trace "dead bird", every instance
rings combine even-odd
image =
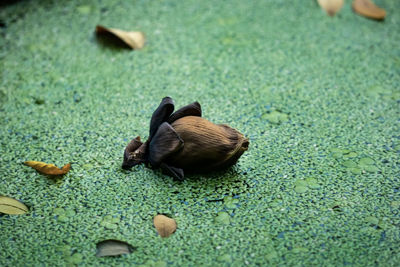
[[[153,114],[150,123],[150,131],[148,140],[143,143],[138,136],[129,143],[125,149],[122,169],[129,169],[136,165],[144,163],[154,169],[161,168],[164,173],[179,180],[184,179],[184,172],[203,172],[221,169],[234,165],[242,154],[248,149],[249,143],[248,139],[238,131],[225,124],[221,124],[217,125],[201,117],[202,113],[200,104],[196,102],[183,107],[173,113],[174,109],[174,103],[171,97],[165,97]]]

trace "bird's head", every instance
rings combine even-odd
[[[140,136],[135,137],[137,138],[132,139],[132,140],[127,146],[125,149],[124,154],[124,158],[122,166],[123,169],[128,169],[132,168],[132,167],[145,162],[145,156],[147,148],[147,142],[143,143],[141,142],[140,137]]]

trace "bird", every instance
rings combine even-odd
[[[158,107],[154,112],[151,119],[150,124],[149,136],[146,142],[142,142],[140,136],[138,136],[130,141],[124,151],[122,169],[130,169],[134,166],[141,164],[145,164],[151,168],[156,169],[160,168],[164,174],[168,175],[178,180],[183,180],[185,172],[193,173],[198,172],[206,172],[223,169],[231,166],[235,164],[244,152],[248,150],[250,140],[237,130],[225,124],[215,124],[202,117],[202,113],[201,106],[198,102],[194,102],[181,108],[174,112],[174,100],[170,97],[164,97]]]

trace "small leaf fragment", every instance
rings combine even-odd
[[[378,172],[379,170],[379,168],[373,165],[365,165],[367,166],[362,166],[362,168],[366,171],[371,173]]]
[[[400,206],[400,201],[392,201],[390,205],[391,205],[392,208],[399,208]]]
[[[365,218],[365,220],[366,222],[371,224],[374,225],[378,225],[379,221],[379,219],[373,216],[369,216]]]
[[[345,0],[318,0],[318,4],[319,4],[321,8],[325,10],[329,16],[333,16],[343,7],[344,1]]]
[[[82,5],[77,7],[77,11],[82,14],[85,15],[89,14],[91,11],[91,6],[87,5]]]
[[[276,251],[273,250],[271,251],[265,255],[265,258],[269,261],[270,261],[278,257],[278,255]]]
[[[370,0],[353,0],[352,7],[355,12],[365,17],[377,20],[382,20],[384,19],[386,15],[386,11],[383,9],[377,6]]]
[[[374,165],[375,161],[373,159],[366,157],[361,159],[360,158],[359,164],[359,168],[364,170],[368,172],[378,172],[379,170],[379,168]]]
[[[135,248],[126,242],[122,241],[109,239],[110,240],[105,240],[100,242],[96,244],[96,250],[97,248],[96,255],[97,257],[112,256],[117,256],[125,254],[129,254],[133,252]]]
[[[108,229],[113,230],[118,228],[118,224],[120,221],[121,220],[117,217],[114,217],[110,215],[106,215],[100,223],[100,225]]]
[[[65,210],[62,208],[55,208],[53,211],[53,213],[57,215],[61,215],[65,213]]]
[[[53,164],[48,164],[43,162],[35,161],[25,161],[24,164],[33,168],[39,172],[48,175],[63,175],[69,172],[70,168],[71,168],[71,164],[69,163],[63,166],[61,169],[56,166]]]
[[[361,174],[362,170],[359,168],[348,168],[348,170],[352,173],[358,175],[356,174]]]
[[[342,156],[345,158],[352,158],[357,157],[358,154],[355,152],[350,152]]]
[[[308,183],[306,180],[300,179],[298,180],[296,180],[295,185],[296,186],[301,186],[305,187],[309,184]]]
[[[239,200],[235,198],[235,199],[230,196],[228,196],[224,197],[224,201],[223,199],[225,205],[227,209],[236,209],[237,207],[238,202],[239,204]]]
[[[232,256],[229,254],[225,254],[217,257],[217,261],[221,262],[225,262],[229,263],[232,262]]]
[[[308,189],[306,186],[298,185],[296,186],[295,187],[295,192],[300,193],[305,193]]]
[[[63,214],[58,216],[58,221],[63,222],[68,222],[68,217],[65,215]]]
[[[0,213],[2,213],[12,215],[17,215],[24,214],[28,212],[28,208],[24,204],[17,200],[6,196],[0,196]]]
[[[138,50],[136,49],[140,49],[144,46],[145,42],[145,36],[143,32],[134,31],[130,31],[130,32],[117,29],[113,28],[108,28],[97,24],[96,29],[96,34],[103,34],[108,33],[113,35],[122,41],[127,45],[133,49]]]
[[[308,252],[308,249],[304,247],[294,247],[292,250],[292,252],[297,253]]]
[[[347,154],[351,152],[350,150],[346,149],[341,149],[341,151],[343,154]]]
[[[230,224],[230,215],[226,212],[219,212],[217,217],[214,218],[216,219],[214,219],[216,223],[220,224],[224,224],[226,225]]]
[[[357,165],[354,161],[350,160],[347,160],[343,162],[343,166],[349,168],[356,168],[357,166]]]
[[[173,219],[161,214],[159,214],[155,216],[153,220],[154,225],[157,230],[158,234],[162,237],[168,237],[174,233],[176,231],[177,227],[176,221]]]
[[[335,159],[339,159],[343,157],[343,154],[341,153],[332,153],[332,155]]]
[[[271,123],[275,124],[279,124],[285,122],[287,122],[289,119],[289,115],[285,113],[275,110],[276,111],[268,112],[262,115],[262,119],[266,119],[267,120]]]
[[[68,257],[67,258],[67,262],[73,264],[78,265],[82,262],[83,258],[83,255],[80,253],[74,253],[74,254]]]
[[[360,158],[359,164],[364,165],[373,165],[375,163],[373,159],[366,157],[361,159]]]
[[[317,180],[314,178],[306,178],[306,182],[307,182],[309,188],[314,189],[320,188],[320,185],[319,185]]]

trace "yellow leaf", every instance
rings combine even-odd
[[[352,7],[355,12],[363,16],[373,19],[378,20],[382,20],[384,19],[386,15],[386,11],[384,9],[380,8],[374,4],[371,0],[354,0],[352,4]]]
[[[140,49],[144,46],[145,40],[145,36],[143,32],[137,32],[133,31],[129,32],[113,28],[108,28],[97,24],[96,29],[96,33],[99,34],[110,33],[121,40],[126,44],[133,49]]]
[[[27,212],[28,212],[28,208],[22,203],[12,198],[4,196],[0,196],[0,212],[3,213],[13,215],[23,214]]]
[[[333,16],[343,7],[344,1],[345,0],[318,0],[318,4],[326,11],[328,15]]]
[[[176,231],[177,225],[175,220],[168,217],[164,215],[159,215],[161,214],[157,215],[156,215],[153,220],[154,225],[157,230],[158,234],[162,237],[167,237],[174,233]]]
[[[25,161],[24,164],[33,168],[41,173],[48,175],[63,175],[67,173],[70,169],[71,166],[70,163],[67,164],[62,167],[61,169],[56,166],[53,164],[48,164],[43,162],[35,161]]]

